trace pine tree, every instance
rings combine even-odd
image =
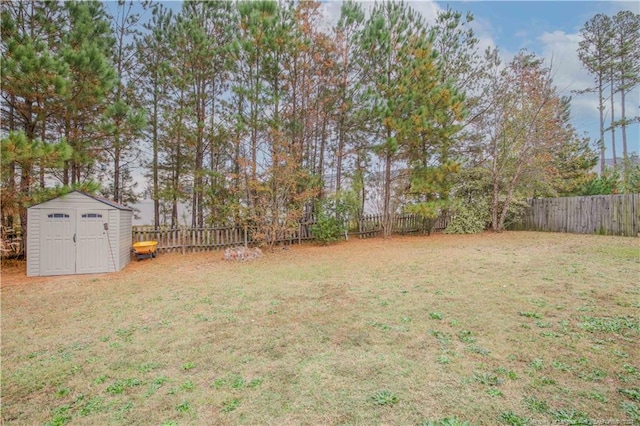
[[[365,70],[364,78],[370,82],[366,97],[366,108],[369,121],[369,130],[374,141],[374,150],[383,162],[382,209],[384,236],[390,235],[393,216],[398,206],[392,205],[393,179],[392,171],[399,158],[403,136],[407,133],[403,127],[409,124],[408,116],[410,112],[407,108],[412,96],[407,87],[403,87],[402,75],[406,73],[406,63],[402,63],[400,56],[410,42],[423,37],[425,33],[425,27],[419,15],[404,3],[385,2],[376,3],[365,26],[361,43],[363,66]]]
[[[74,150],[73,156],[65,166],[63,184],[75,184],[92,178],[95,171],[94,167],[96,160],[101,152],[100,147],[101,137],[95,124],[106,109],[106,98],[116,82],[116,74],[110,59],[111,50],[114,42],[106,13],[103,4],[96,1],[79,2],[69,1],[63,5],[68,18],[68,25],[63,34],[61,54],[69,71],[66,95],[64,99],[64,110],[59,118],[66,139]]]
[[[620,94],[621,118],[616,122],[612,122],[612,126],[617,125],[621,126],[622,138],[623,157],[626,162],[628,158],[627,133],[627,125],[631,122],[640,121],[640,117],[634,117],[629,120],[626,116],[626,95],[640,84],[640,15],[627,10],[620,12],[613,17],[613,34],[612,39],[614,55],[612,60],[613,64],[613,74],[617,84],[617,90]]]
[[[157,4],[151,8],[152,16],[150,21],[144,27],[147,33],[136,37],[136,52],[139,75],[146,77],[139,80],[138,89],[139,96],[148,112],[149,123],[146,129],[150,142],[152,155],[150,167],[151,171],[151,195],[154,205],[154,225],[157,229],[160,225],[160,189],[159,160],[162,115],[163,105],[166,101],[168,96],[168,90],[167,83],[169,71],[169,60],[167,52],[168,40],[168,32],[172,19],[172,12],[161,4]]]
[[[348,0],[341,5],[341,13],[340,18],[334,30],[334,37],[338,51],[336,93],[337,100],[335,117],[337,130],[337,139],[335,155],[336,161],[336,192],[341,192],[342,186],[345,157],[351,152],[356,151],[356,142],[362,140],[358,136],[360,126],[357,119],[357,101],[360,87],[359,80],[361,73],[356,56],[358,49],[358,41],[365,17],[364,11],[360,3]],[[362,194],[361,204],[364,203],[364,194]]]
[[[580,32],[582,39],[579,43],[578,56],[585,67],[594,77],[596,86],[581,92],[597,92],[598,96],[599,124],[599,136],[598,143],[600,155],[600,174],[604,173],[605,167],[605,144],[604,140],[605,130],[604,119],[605,99],[604,92],[606,85],[607,76],[610,71],[609,63],[611,58],[611,18],[602,14],[598,14],[587,22]]]
[[[116,80],[110,94],[107,98],[108,105],[103,114],[100,127],[104,140],[102,160],[105,164],[105,169],[111,169],[107,176],[107,181],[111,181],[109,188],[103,188],[103,194],[117,202],[134,201],[136,197],[132,190],[136,183],[129,182],[124,178],[130,175],[129,168],[139,157],[138,141],[146,124],[145,113],[139,100],[135,93],[135,89],[139,82],[135,52],[134,37],[139,35],[140,15],[133,11],[134,5],[132,1],[127,2],[120,0],[117,4],[116,15],[111,17],[112,31],[115,36],[115,41],[112,51],[112,58],[116,73]]]

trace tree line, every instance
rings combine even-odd
[[[324,21],[319,1],[185,1],[178,12],[159,2],[119,2],[108,8],[101,2],[53,2],[32,0],[2,2],[2,224],[26,223],[26,206],[76,187],[125,203],[133,202],[143,190],[154,200],[154,226],[179,225],[178,204],[188,202],[192,227],[216,223],[241,223],[254,225],[265,242],[275,241],[309,214],[333,219],[372,208],[383,215],[387,234],[394,214],[408,211],[432,219],[446,210],[457,212],[452,231],[471,232],[480,228],[504,229],[527,196],[578,194],[593,183],[597,154],[570,124],[570,98],[561,96],[553,82],[551,67],[534,54],[523,50],[502,64],[496,48],[481,51],[471,26],[474,16],[447,9],[430,25],[405,2],[377,2],[370,7],[349,0],[342,2],[339,20],[331,26]],[[633,88],[629,60],[626,52],[623,61],[606,63],[617,70],[613,92],[623,97]],[[629,119],[616,120],[624,138]],[[143,187],[136,186],[140,169],[145,171]]]
[[[605,133],[609,132],[613,167],[611,172],[615,173],[621,169],[623,174],[623,183],[633,185],[635,165],[631,159],[628,148],[627,133],[628,125],[640,122],[640,117],[626,115],[627,95],[640,85],[640,15],[632,13],[629,9],[612,16],[598,14],[591,18],[580,31],[581,39],[578,50],[578,56],[585,68],[594,79],[594,85],[578,93],[596,93],[598,97],[599,125],[599,136],[597,143],[600,160],[600,173],[606,176],[605,155],[606,146]],[[622,164],[619,164],[619,154],[616,150],[616,134],[619,129],[622,145]],[[606,116],[608,106],[609,117]],[[619,104],[620,110],[615,107]]]

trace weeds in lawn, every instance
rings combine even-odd
[[[186,413],[190,411],[191,409],[189,402],[185,401],[182,402],[182,403],[176,406],[176,410],[181,413]]]
[[[399,400],[398,396],[392,392],[388,390],[382,390],[375,393],[372,397],[373,401],[375,405],[392,405],[396,404]]]
[[[181,370],[186,371],[188,371],[193,369],[197,366],[195,364],[191,362],[188,362],[181,365]]]
[[[626,397],[632,400],[632,401],[636,401],[640,402],[640,389],[636,388],[630,388],[628,389],[618,389],[618,393],[619,392]]]
[[[511,411],[507,411],[509,412],[504,412],[500,414],[499,418],[502,423],[507,425],[514,426],[525,426],[530,424],[530,420],[526,418],[517,415]]]
[[[495,386],[501,385],[504,381],[496,375],[492,373],[488,373],[474,372],[473,375],[473,379],[478,382],[484,385]]]
[[[471,331],[467,330],[460,330],[457,335],[460,341],[464,343],[469,343],[467,344],[475,343],[477,339],[473,336]]]
[[[579,373],[579,377],[583,380],[591,382],[598,381],[602,380],[607,377],[607,372],[603,370],[597,368],[589,372],[583,372]]]
[[[456,417],[449,417],[438,420],[432,421],[424,421],[421,426],[471,426],[471,424],[467,421],[460,420]]]
[[[448,364],[450,364],[451,360],[447,355],[440,355],[436,360],[437,363],[445,365]]]
[[[550,408],[548,404],[545,400],[541,400],[534,396],[529,396],[524,398],[524,403],[530,411],[538,413],[546,413]]]
[[[146,362],[142,364],[141,364],[139,368],[137,369],[142,373],[146,373],[158,368],[161,366],[157,363],[151,362]]]
[[[437,330],[431,330],[430,333],[433,337],[435,337],[442,346],[446,346],[450,343],[451,339],[450,335],[444,332]]]
[[[533,312],[522,311],[518,312],[518,315],[529,318],[542,319],[542,315],[536,312]]]
[[[576,410],[572,409],[563,409],[553,410],[553,409],[548,411],[548,412],[556,423],[574,425],[593,425],[593,421],[586,414]]]
[[[160,376],[156,378],[155,378],[149,386],[148,390],[147,391],[146,396],[149,397],[155,394],[156,391],[161,388],[163,384],[169,381],[169,379],[165,376]]]
[[[84,417],[97,413],[103,410],[104,398],[96,396],[92,398],[87,401],[80,407],[79,414]]]
[[[579,324],[580,327],[589,332],[616,333],[623,333],[629,331],[640,332],[640,323],[636,320],[632,318],[620,317],[582,317],[583,322]]]
[[[500,390],[496,388],[491,388],[486,391],[488,395],[489,395],[492,397],[500,397],[504,396],[503,392]]]
[[[181,385],[180,388],[185,391],[193,391],[195,387],[193,381],[189,380]]]
[[[106,388],[106,392],[113,395],[122,394],[125,390],[133,387],[142,385],[142,381],[138,379],[134,378],[128,378],[126,379],[118,380],[113,383]]]
[[[71,421],[72,417],[69,413],[70,407],[69,405],[62,405],[53,410],[51,422],[46,423],[46,426],[61,426],[66,424]]]
[[[476,345],[470,345],[465,348],[466,351],[484,356],[488,356],[491,352],[487,349]]]
[[[640,424],[640,405],[633,402],[623,401],[620,406],[622,410],[631,420],[635,424]]]
[[[554,385],[557,383],[555,379],[545,376],[541,376],[543,377],[536,377],[533,381],[533,385],[537,387],[544,386]]]
[[[443,317],[442,313],[436,312],[430,312],[429,315],[430,318],[436,320],[442,320],[443,318]]]
[[[543,369],[544,365],[544,361],[541,359],[533,359],[529,364],[529,366],[535,370],[539,370]]]
[[[66,387],[61,387],[63,388],[58,388],[55,395],[58,397],[63,397],[69,394],[70,390],[70,389]]]
[[[222,411],[226,413],[232,412],[238,408],[241,402],[242,401],[238,398],[233,398],[231,399],[223,402],[222,405]]]
[[[558,361],[554,360],[552,363],[553,368],[554,368],[560,371],[566,372],[570,372],[575,370],[575,368],[565,363]]]

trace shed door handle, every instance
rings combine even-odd
[[[74,232],[73,238],[73,242],[76,243],[76,235]]]

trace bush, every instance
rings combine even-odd
[[[326,212],[321,210],[317,216],[315,224],[311,226],[311,230],[315,238],[323,244],[328,244],[331,242],[337,241],[344,232],[344,227],[336,217],[326,214]]]
[[[315,224],[311,226],[311,230],[316,240],[323,244],[327,244],[338,240],[341,236],[346,234],[346,224],[355,214],[357,210],[358,202],[356,195],[352,192],[342,192],[331,197],[318,201],[316,205],[316,220]]]
[[[471,234],[483,232],[490,218],[488,204],[485,199],[480,201],[480,202],[460,204],[454,209],[452,219],[444,232],[450,234]]]

